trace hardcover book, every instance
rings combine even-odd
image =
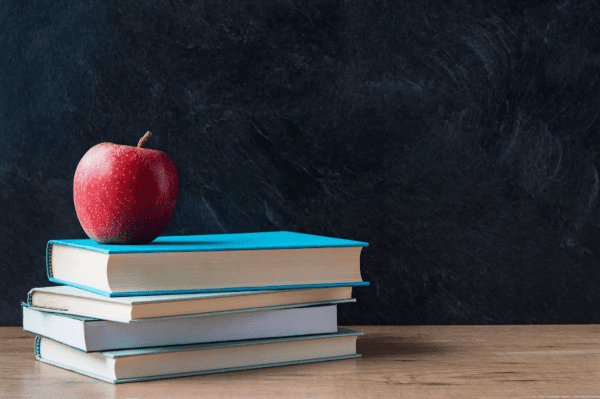
[[[281,231],[277,232],[234,234],[159,237],[148,245],[117,245],[101,244],[88,239],[52,240],[47,244],[47,271],[50,281],[80,288],[107,296],[152,295],[176,293],[237,291],[369,285],[362,280],[360,272],[360,252],[368,243],[335,238]]]
[[[180,317],[188,317],[201,314],[219,314],[283,308],[312,306],[337,303],[356,302],[351,296],[352,287],[336,287],[290,290],[273,290],[183,294],[118,297],[108,297],[69,286],[37,287],[30,291],[27,298],[27,306],[52,312],[76,315],[127,323],[150,319]]]
[[[337,306],[326,306],[221,314],[181,318],[151,319],[136,323],[121,323],[79,316],[45,312],[23,306],[23,330],[45,337],[87,352],[202,343],[224,341],[231,341],[305,335],[332,333],[337,332]]]
[[[339,328],[336,333],[301,336],[212,343],[98,352],[84,352],[45,337],[36,337],[35,353],[37,360],[108,382],[117,383],[187,376],[259,368],[361,357],[356,352],[356,338],[363,333]]]

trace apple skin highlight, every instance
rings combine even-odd
[[[76,169],[73,188],[75,208],[80,223],[87,235],[95,241],[107,244],[148,244],[162,233],[167,226],[174,210],[178,195],[179,183],[178,175],[175,165],[168,155],[163,152],[141,147],[150,134],[146,134],[137,147],[107,143],[102,143],[93,147],[83,156]]]

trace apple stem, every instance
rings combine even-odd
[[[148,139],[149,138],[153,135],[152,134],[149,130],[139,141],[137,147],[137,148],[141,148]]]

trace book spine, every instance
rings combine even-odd
[[[49,279],[53,278],[52,269],[52,245],[54,245],[50,242],[48,242],[46,252],[46,262],[47,274]]]
[[[41,360],[40,349],[40,343],[41,339],[40,336],[36,336],[35,341],[35,348],[34,350],[35,356],[37,360]]]
[[[27,295],[27,305],[31,306],[32,304],[32,295],[34,290],[33,289],[29,291]]]

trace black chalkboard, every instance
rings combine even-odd
[[[155,133],[145,146],[165,151],[174,160],[180,174],[180,199],[165,235],[288,230],[370,242],[362,255],[363,276],[372,286],[355,290],[356,304],[340,306],[340,324],[451,324],[600,323],[600,249],[598,195],[600,84],[600,4],[595,1],[287,1],[82,0],[30,1],[4,0],[0,9],[0,326],[21,324],[20,304],[31,287],[48,285],[45,270],[45,242],[57,238],[85,238],[73,206],[72,179],[79,160],[87,150],[100,141],[134,145],[148,129]]]

